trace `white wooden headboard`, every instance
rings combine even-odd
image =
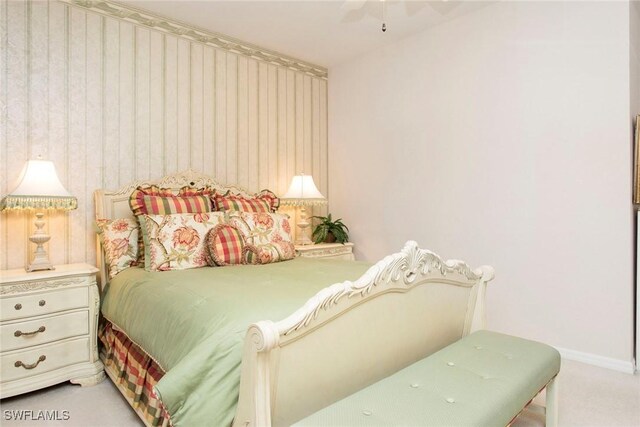
[[[139,186],[156,185],[163,188],[169,188],[176,192],[185,185],[198,188],[209,187],[214,189],[221,193],[231,192],[231,193],[248,197],[253,194],[239,187],[220,184],[211,177],[191,170],[189,170],[165,176],[157,180],[141,180],[130,183],[114,191],[101,189],[96,190],[94,194],[95,213],[96,219],[107,219],[134,218],[129,203],[129,198],[132,192]],[[100,285],[102,289],[107,281],[107,268],[101,246],[100,239],[97,239],[97,263],[100,270]]]

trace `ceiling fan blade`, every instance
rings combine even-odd
[[[348,12],[360,9],[366,4],[367,0],[345,0],[341,6],[341,10],[344,12]]]

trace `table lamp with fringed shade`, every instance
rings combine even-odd
[[[301,208],[300,215],[297,225],[300,230],[296,240],[296,244],[303,245],[308,245],[313,243],[308,234],[309,223],[305,206],[322,205],[327,204],[327,200],[320,192],[317,188],[313,180],[312,176],[301,174],[293,177],[291,184],[287,192],[281,198],[281,205],[299,206]]]
[[[36,210],[35,233],[28,239],[37,245],[32,262],[26,267],[26,271],[53,270],[53,266],[50,262],[46,251],[43,246],[51,238],[43,229],[45,223],[43,210],[47,209],[58,210],[72,210],[77,208],[77,199],[66,190],[58,178],[53,162],[42,160],[29,160],[25,166],[18,180],[18,186],[0,202],[0,210],[10,210],[19,209]]]

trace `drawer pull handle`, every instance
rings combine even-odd
[[[15,331],[14,334],[15,337],[26,336],[31,336],[40,333],[44,332],[46,330],[45,326],[42,326],[37,329],[37,330],[29,332],[23,332],[19,330]]]
[[[16,310],[21,310],[22,306],[23,305],[19,303],[15,305],[14,308]]]
[[[17,368],[22,367],[29,370],[34,368],[38,366],[40,362],[42,362],[46,360],[46,356],[45,355],[41,355],[35,363],[30,364],[26,364],[21,361],[16,361],[14,365]]]
[[[45,306],[46,302],[45,300],[40,300],[39,302],[39,306]]]

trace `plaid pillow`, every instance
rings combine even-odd
[[[237,228],[228,224],[219,224],[210,231],[207,236],[207,245],[209,257],[209,265],[215,265],[222,266],[244,264],[243,255],[246,249],[243,237]]]
[[[197,196],[160,196],[144,195],[142,199],[144,207],[145,214],[151,215],[152,214],[165,215],[177,213],[205,213],[211,211],[211,204],[208,196],[201,195]]]
[[[207,187],[201,189],[186,186],[180,189],[176,196],[170,188],[161,188],[155,185],[150,186],[141,186],[134,190],[130,196],[129,201],[132,212],[137,218],[141,215],[167,215],[177,213],[203,213],[213,211],[210,200],[213,191]],[[145,263],[144,243],[142,237],[142,232],[138,234],[138,257],[137,262],[140,266]]]
[[[171,189],[150,185],[152,186],[139,187],[131,193],[129,201],[131,209],[135,216],[146,214],[154,214],[189,213],[210,212],[213,210],[211,204],[208,200],[191,207],[186,207],[186,209],[198,209],[194,211],[181,211],[175,212],[171,211],[173,206],[179,206],[179,209],[182,208],[180,202],[175,200],[185,197],[196,197],[201,196],[208,197],[213,194],[213,190],[207,187],[198,189],[191,187],[184,187],[180,189],[177,195],[173,193]],[[166,205],[162,203],[158,205],[158,209],[166,209],[164,212],[149,210],[145,202],[145,196],[167,197],[173,200]]]
[[[154,185],[143,187],[141,186],[132,192],[129,199],[130,207],[135,217],[140,216],[138,215],[148,214],[145,207],[144,202],[144,195],[155,196],[174,196],[173,192],[167,188],[161,188]]]
[[[279,200],[275,194],[268,190],[264,190],[253,197],[248,198],[228,192],[224,195],[218,194],[213,195],[214,206],[216,211],[228,211],[251,212],[255,213],[264,212],[275,212],[279,206]]]

